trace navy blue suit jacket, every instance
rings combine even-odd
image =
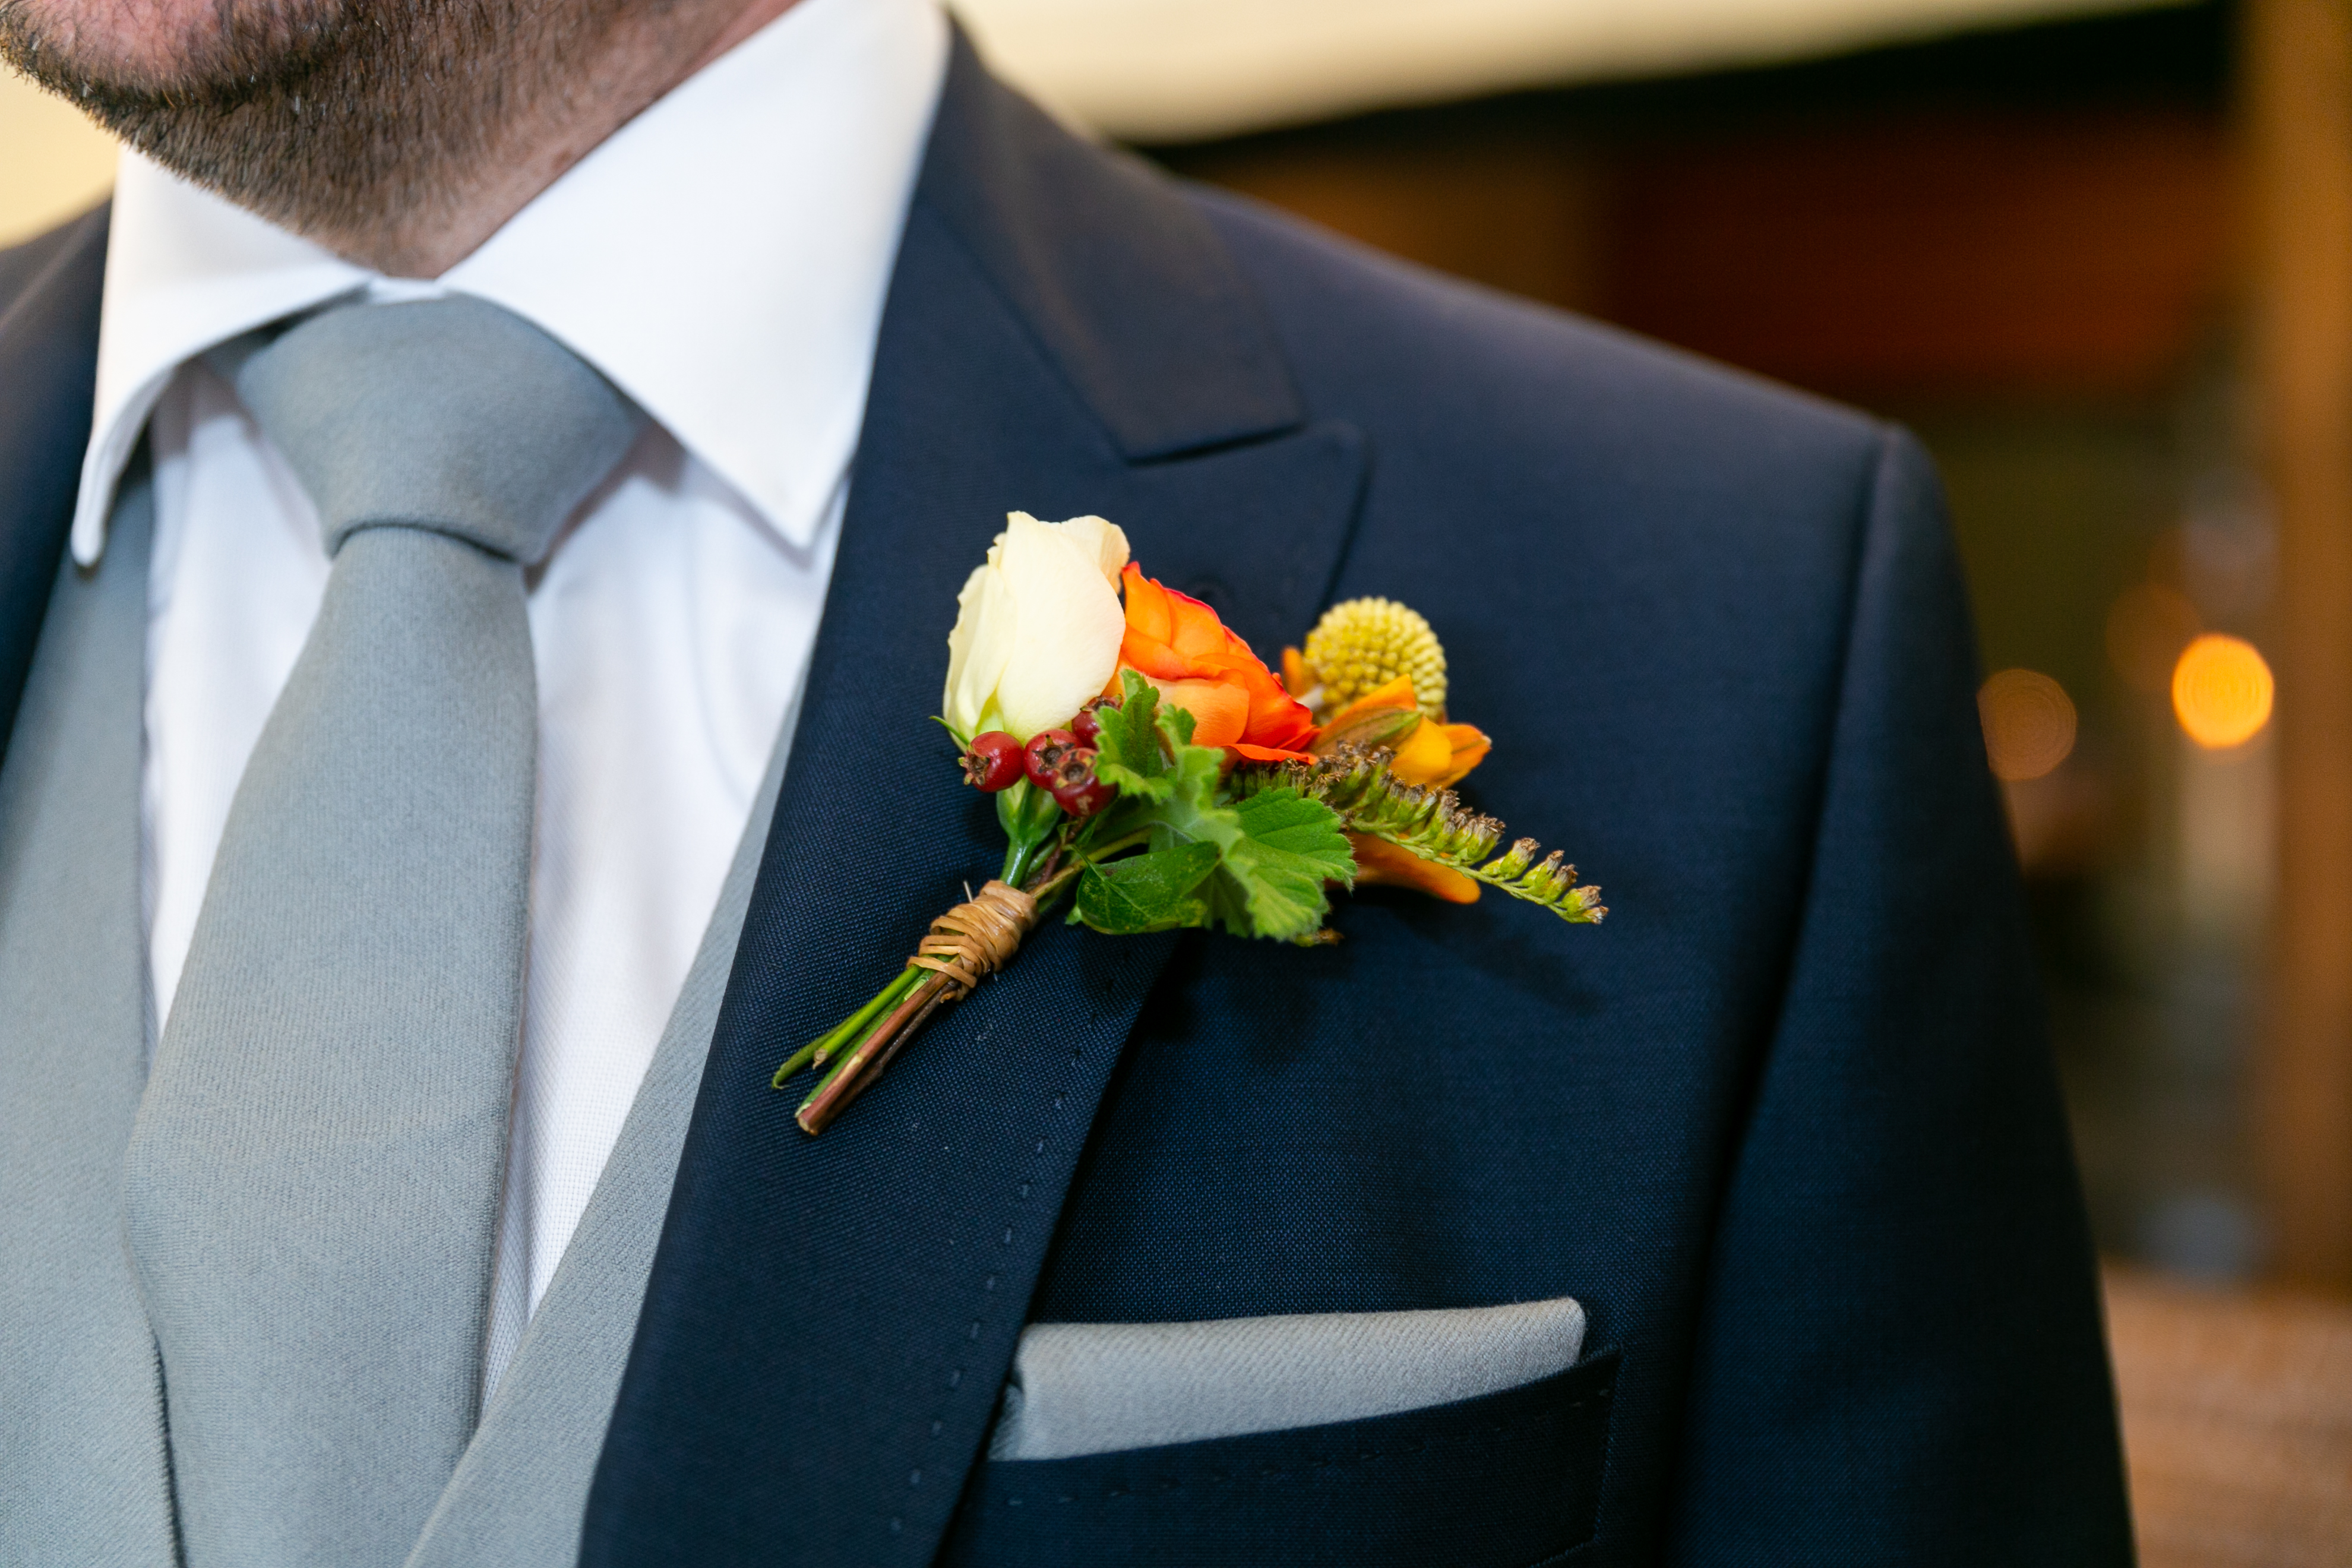
[[[1901,431],[1575,321],[1397,267],[1071,139],[986,75],[960,42],[890,290],[843,538],[800,726],[585,1527],[584,1563],[617,1564],[1576,1563],[2117,1564],[2131,1552],[2092,1258],[2047,1052],[2012,865],[1978,736],[1969,618],[1930,464]],[[1009,509],[1114,518],[1153,574],[1211,602],[1262,651],[1279,647],[1339,596],[1393,595],[1426,613],[1451,652],[1454,707],[1498,740],[1468,791],[1479,805],[1572,852],[1616,912],[1595,931],[1492,898],[1465,910],[1380,889],[1339,900],[1339,945],[1308,952],[1203,934],[1113,940],[1055,925],[925,1037],[827,1137],[807,1140],[767,1080],[780,1058],[851,1008],[998,852],[992,816],[941,754],[933,712],[957,588]],[[1018,1469],[984,1460],[984,1438],[1022,1325],[1484,1305],[1564,1296],[1591,1312],[1587,1362],[1549,1384],[1438,1412]],[[10,721],[66,528],[89,413],[105,217],[100,213],[0,258],[0,726]]]

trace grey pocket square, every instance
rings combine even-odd
[[[1053,1459],[1349,1421],[1473,1398],[1542,1379],[1574,1364],[1581,1352],[1586,1317],[1576,1300],[1561,1299],[1485,1308],[1280,1316],[1192,1322],[1032,1325],[1022,1336],[988,1457],[994,1461]]]

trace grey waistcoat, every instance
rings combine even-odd
[[[140,871],[140,804],[146,600],[152,501],[142,466],[126,480],[105,556],[94,573],[62,566],[0,780],[0,1568],[165,1568],[176,1561],[168,1451],[155,1348],[121,1243],[121,1161],[143,1082],[149,1020]],[[789,713],[718,906],[618,1142],[556,1274],[453,1478],[408,1560],[411,1568],[566,1568],[576,1560],[583,1505],[631,1341],[691,1108],[767,831],[794,714]]]

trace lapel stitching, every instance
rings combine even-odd
[[[1086,1095],[1087,1045],[1073,1045],[1051,1084],[1038,1088],[1031,1105],[1044,1101],[1035,1127],[1043,1130],[995,1200],[1003,1219],[990,1258],[971,1266],[981,1277],[969,1287],[977,1315],[957,1324],[940,1361],[949,1368],[923,1426],[926,1462],[908,1472],[908,1491],[919,1491],[928,1474],[951,1485],[950,1495],[961,1491],[973,1461],[972,1443],[950,1431],[968,1374],[977,1370],[989,1378],[991,1389],[1002,1382],[1012,1352],[985,1332],[990,1317],[1002,1319],[1014,1292],[1002,1290],[1012,1251],[1036,1225],[1048,1240],[1078,1156],[1124,1040],[1123,1027],[1112,1037],[1092,1096]],[[1136,951],[1121,953],[1112,982],[1114,998],[1122,992],[1140,999],[1164,964],[1174,938],[1162,935],[1133,945]],[[1097,1004],[1087,1014],[1089,1030],[1100,1026],[1109,1011],[1130,1011]],[[886,1527],[893,1537],[905,1533],[905,1513],[893,1511]],[[947,1524],[943,1515],[929,1534],[934,1545]],[[1085,1100],[1074,1114],[1067,1103],[1075,1093]],[[1024,1319],[1029,1291],[1019,1291]]]

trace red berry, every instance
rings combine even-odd
[[[1024,761],[1025,775],[1031,783],[1040,788],[1051,790],[1063,760],[1070,751],[1077,749],[1076,738],[1067,730],[1047,730],[1037,733],[1028,742]]]
[[[1024,752],[1020,742],[1005,731],[992,731],[975,736],[961,758],[966,783],[984,792],[994,793],[1006,789],[1024,776]]]
[[[1049,788],[1055,799],[1064,811],[1075,817],[1086,817],[1097,813],[1116,798],[1117,790],[1097,777],[1093,769],[1097,753],[1088,748],[1072,748],[1066,752]]]
[[[1097,699],[1087,705],[1072,721],[1071,730],[1079,745],[1089,748],[1097,748],[1099,744],[1100,725],[1097,716],[1097,710],[1109,704],[1104,699]]]

